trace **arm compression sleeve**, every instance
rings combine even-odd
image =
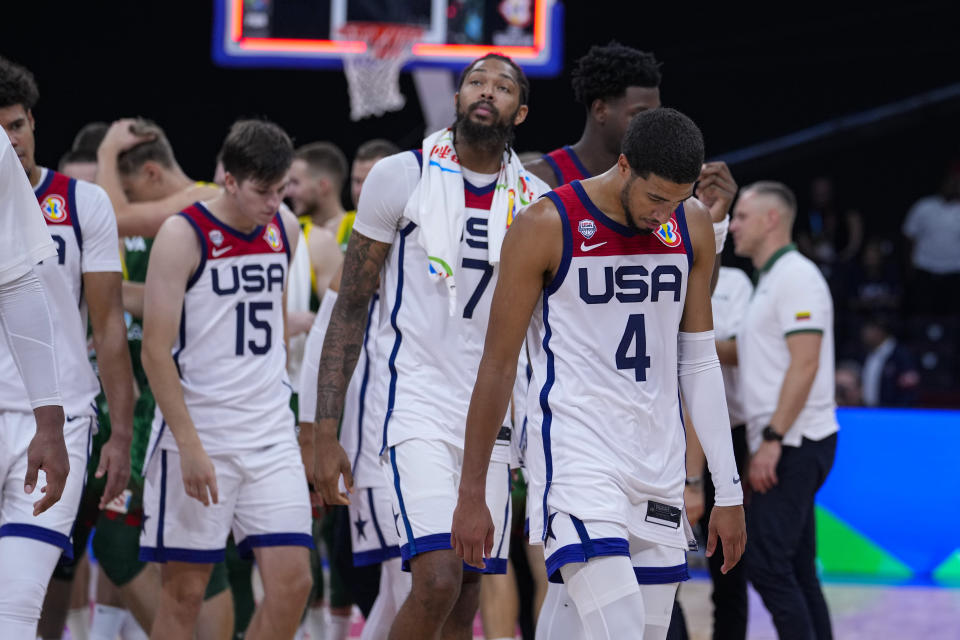
[[[54,334],[51,316],[45,291],[35,272],[32,269],[21,277],[0,286],[0,320],[14,360],[22,378],[32,408],[51,405],[62,405],[58,382],[59,378],[54,348]]]
[[[715,347],[713,330],[695,333],[679,332],[678,337],[678,373],[681,392],[706,457],[716,491],[715,505],[720,506],[742,505],[743,496],[734,456],[729,418],[720,366]]]

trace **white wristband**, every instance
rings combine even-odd
[[[715,236],[716,254],[722,253],[728,232],[730,219],[729,215],[725,215],[722,221],[713,223],[713,227]]]

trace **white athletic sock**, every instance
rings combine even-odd
[[[126,610],[122,608],[105,605],[99,603],[95,605],[90,630],[89,640],[115,640],[123,626]]]
[[[66,620],[66,624],[71,636],[71,640],[90,640],[90,613],[87,607],[71,609],[69,609]]]
[[[575,605],[569,597],[563,584],[553,583],[548,583],[547,591],[536,625],[535,640],[584,640],[586,636],[583,629],[583,625]]]
[[[122,640],[149,640],[148,634],[144,631],[131,612],[127,609],[123,618],[123,623],[120,632]]]
[[[351,615],[344,616],[330,614],[330,640],[347,640],[350,634],[351,620]]]
[[[328,640],[329,636],[329,626],[327,620],[327,611],[321,605],[316,607],[310,607],[307,612],[304,623],[301,627],[305,628],[311,640]]]

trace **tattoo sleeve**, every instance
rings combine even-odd
[[[316,422],[327,420],[339,421],[342,412],[346,388],[357,362],[362,344],[368,304],[373,293],[378,286],[380,271],[391,245],[373,240],[354,231],[351,236],[344,262],[342,279],[338,296],[324,340],[319,367]]]

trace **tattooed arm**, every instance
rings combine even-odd
[[[352,475],[348,458],[338,441],[337,430],[343,407],[346,389],[355,367],[361,349],[369,301],[378,284],[379,274],[391,245],[373,240],[355,231],[351,236],[345,259],[338,296],[324,340],[320,361],[317,388],[317,411],[313,431],[313,469],[307,469],[309,479],[326,504],[349,504],[347,496],[339,491],[338,482],[341,473],[348,491],[352,488]],[[301,432],[301,446],[310,447],[309,436]]]

